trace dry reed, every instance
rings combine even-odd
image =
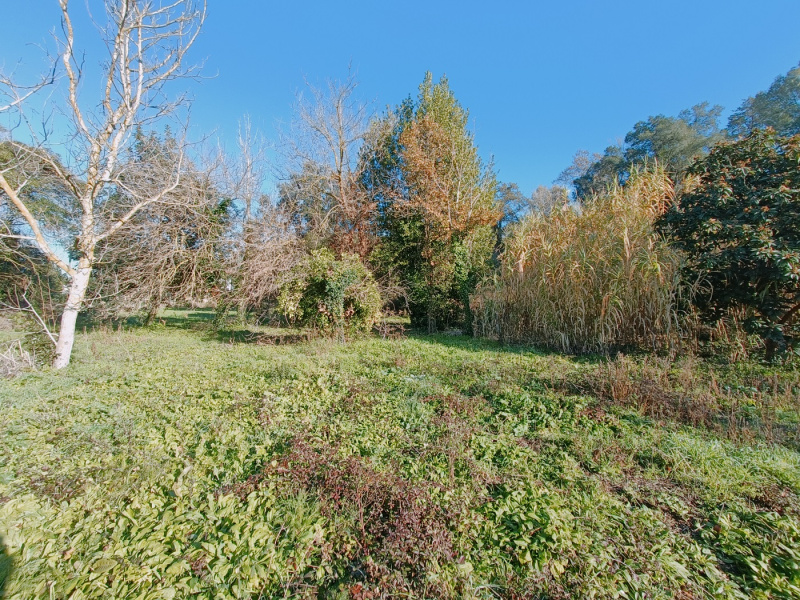
[[[568,205],[555,209],[548,215],[531,213],[520,222],[507,241],[500,275],[493,281],[484,283],[472,299],[476,334],[509,342],[539,344],[564,352],[596,352],[631,346],[664,347],[678,330],[677,312],[680,290],[680,255],[668,246],[654,230],[653,222],[674,199],[674,185],[662,168],[657,166],[634,172],[625,186],[612,188],[607,193],[593,198],[577,209]]]
[[[24,371],[35,369],[35,360],[33,355],[24,349],[20,340],[15,340],[7,344],[4,349],[0,349],[0,377],[6,378],[15,376]]]

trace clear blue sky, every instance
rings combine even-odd
[[[294,98],[306,79],[319,85],[327,78],[345,78],[350,64],[360,82],[359,94],[380,109],[415,93],[425,71],[447,75],[458,100],[468,109],[482,156],[493,156],[501,181],[516,182],[528,194],[539,184],[550,184],[580,147],[597,152],[624,136],[636,121],[658,113],[670,115],[701,101],[724,105],[727,114],[748,96],[768,87],[774,78],[800,63],[800,0],[672,0],[668,2],[598,0],[530,2],[417,1],[321,1],[209,0],[209,16],[193,55],[196,61],[205,60],[204,74],[214,77],[191,85],[194,102],[191,118],[197,131],[215,131],[224,140],[233,141],[238,120],[247,113],[268,139],[276,139],[276,123],[290,121]],[[0,63],[8,72],[21,58],[18,74],[39,70],[43,64],[33,43],[54,47],[47,34],[59,23],[57,0],[5,0],[0,11]],[[85,0],[71,0],[76,18],[85,16]],[[87,61],[96,63],[101,57],[88,54]],[[89,0],[91,6],[100,7],[98,0]]]

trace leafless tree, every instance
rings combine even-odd
[[[254,130],[249,116],[245,116],[239,127],[237,139],[238,157],[233,161],[221,161],[221,164],[229,166],[225,171],[227,187],[232,192],[232,196],[238,199],[243,205],[242,220],[245,224],[251,220],[263,196],[263,188],[267,174],[266,143],[264,139],[258,132]]]
[[[289,140],[286,144],[289,172],[281,189],[281,201],[294,216],[297,225],[313,238],[321,238],[337,252],[357,253],[363,258],[369,254],[375,241],[371,217],[376,205],[361,185],[360,178],[359,151],[369,131],[368,107],[353,98],[357,83],[351,75],[345,82],[330,81],[323,90],[309,85],[309,97],[300,96],[298,100],[297,115]]]
[[[120,313],[145,312],[147,323],[154,318],[162,304],[197,303],[218,295],[224,283],[223,252],[232,215],[231,204],[218,185],[216,157],[211,157],[197,166],[193,160],[184,159],[178,185],[160,203],[143,208],[115,235],[97,245],[93,279],[86,300],[99,315],[112,316]],[[159,185],[159,178],[175,161],[169,138],[162,140],[153,134],[136,143],[137,155],[125,181],[129,188],[140,190]]]
[[[105,0],[107,24],[97,27],[108,52],[103,65],[100,98],[86,97],[91,91],[84,68],[84,56],[78,47],[68,0],[60,0],[62,28],[58,50],[66,87],[66,100],[63,109],[72,123],[72,131],[59,158],[35,144],[32,152],[17,144],[16,160],[0,169],[0,191],[24,220],[32,241],[47,258],[64,272],[69,280],[69,291],[58,334],[54,366],[61,369],[69,364],[75,337],[76,318],[84,303],[92,272],[96,264],[98,246],[115,236],[141,212],[178,201],[187,202],[183,194],[172,194],[181,184],[185,156],[183,143],[179,142],[176,162],[157,184],[140,189],[133,187],[127,169],[131,163],[123,159],[137,128],[147,128],[157,120],[186,106],[186,97],[169,98],[169,84],[179,78],[193,75],[197,68],[186,64],[187,53],[197,38],[206,14],[205,0]],[[62,183],[75,224],[71,251],[77,260],[75,265],[63,258],[48,238],[40,216],[26,200],[26,189],[36,181],[29,173],[31,163],[46,162],[48,174]],[[26,92],[7,78],[2,81],[0,107],[21,112],[26,105]]]
[[[561,172],[554,182],[555,183],[568,188],[572,187],[575,180],[585,175],[592,165],[602,158],[602,154],[596,153],[591,153],[587,150],[581,149],[575,153],[572,163]]]
[[[232,291],[232,295],[241,312],[261,309],[267,301],[272,300],[278,295],[282,286],[293,276],[292,270],[300,261],[303,255],[300,240],[285,213],[277,207],[265,203],[258,215],[249,222],[243,244],[241,246],[241,258],[231,276],[231,283],[236,287]]]
[[[235,217],[230,221],[224,241],[224,257],[225,269],[224,284],[217,299],[217,307],[223,311],[235,306],[243,317],[248,313],[261,310],[270,301],[274,299],[300,257],[298,237],[285,211],[275,206],[265,191],[268,175],[267,142],[253,126],[249,118],[245,117],[240,124],[234,153],[220,150],[221,177],[219,183],[226,197],[233,199]]]
[[[550,187],[540,186],[533,192],[528,203],[531,211],[540,213],[544,215],[548,215],[556,208],[562,207],[569,203],[569,194],[567,188],[557,185]]]

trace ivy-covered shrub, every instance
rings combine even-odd
[[[356,255],[345,254],[338,260],[327,248],[314,252],[294,269],[294,276],[282,289],[278,300],[279,310],[290,323],[313,327],[327,333],[343,337],[347,334],[369,331],[380,317],[382,301],[377,284],[373,276]]]

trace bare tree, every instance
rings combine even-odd
[[[587,150],[581,149],[576,152],[570,165],[564,169],[553,182],[567,188],[572,187],[575,180],[586,175],[591,166],[602,158],[602,154],[596,153],[591,153]]]
[[[245,224],[251,220],[263,195],[263,186],[266,179],[266,144],[264,139],[258,132],[254,130],[249,116],[245,116],[239,127],[237,139],[238,159],[233,163],[232,167],[226,170],[228,186],[232,193],[243,205],[242,220]],[[225,160],[221,164],[227,164]]]
[[[241,250],[241,257],[231,279],[237,287],[231,292],[242,313],[249,311],[262,309],[266,301],[275,299],[283,285],[293,277],[292,269],[299,263],[303,255],[299,238],[286,215],[276,207],[266,203],[259,212],[258,216],[249,223]]]
[[[102,90],[99,98],[86,98],[85,93],[92,88],[85,82],[84,58],[77,46],[68,0],[59,0],[62,17],[62,33],[59,44],[59,55],[67,90],[64,110],[73,126],[63,152],[63,163],[52,153],[41,151],[41,145],[30,152],[17,143],[16,161],[0,169],[0,190],[24,220],[32,241],[47,258],[64,272],[69,280],[69,293],[62,316],[56,347],[55,368],[63,368],[69,364],[75,337],[75,327],[97,259],[96,248],[128,225],[139,212],[174,202],[193,202],[173,193],[180,186],[185,145],[179,142],[176,162],[167,174],[154,185],[135,189],[126,170],[130,163],[122,160],[137,127],[143,128],[186,105],[186,97],[168,98],[169,82],[194,74],[196,68],[185,65],[186,55],[196,39],[206,17],[205,0],[105,0],[107,25],[97,27],[109,53],[102,67]],[[26,201],[26,190],[33,180],[29,173],[32,158],[46,161],[49,174],[63,184],[76,220],[71,250],[78,264],[72,265],[49,241],[38,214]],[[5,98],[0,105],[8,110],[23,110],[27,92],[6,78],[0,88]]]
[[[218,294],[224,278],[222,249],[232,220],[231,199],[220,190],[215,174],[218,168],[217,157],[211,157],[196,165],[194,160],[183,159],[178,185],[159,203],[144,207],[116,234],[97,245],[93,280],[86,301],[97,313],[112,316],[122,312],[144,311],[148,323],[154,318],[163,303],[197,303]],[[162,178],[174,168],[176,144],[168,135],[162,139],[152,133],[148,136],[138,135],[126,177],[127,187],[141,191],[162,185]],[[129,202],[119,194],[113,201],[126,206]]]
[[[309,85],[310,98],[299,97],[297,110],[298,114],[287,148],[290,173],[281,189],[281,201],[294,216],[296,224],[312,237],[321,238],[337,252],[357,253],[363,258],[369,254],[375,242],[372,215],[376,205],[360,183],[359,151],[369,130],[368,108],[353,98],[357,83],[351,75],[344,83],[332,81],[322,90]]]
[[[222,185],[227,196],[234,199],[241,217],[229,227],[226,243],[226,287],[217,307],[224,310],[235,305],[243,318],[250,311],[260,311],[271,300],[275,298],[301,256],[299,240],[290,218],[283,209],[275,206],[264,190],[267,174],[266,141],[253,127],[246,116],[239,127],[235,157],[224,153],[220,161],[223,166]]]
[[[555,208],[559,208],[569,203],[569,194],[567,188],[559,185],[555,185],[551,187],[540,186],[532,193],[531,197],[528,201],[530,211],[541,213],[546,216],[550,214]]]

